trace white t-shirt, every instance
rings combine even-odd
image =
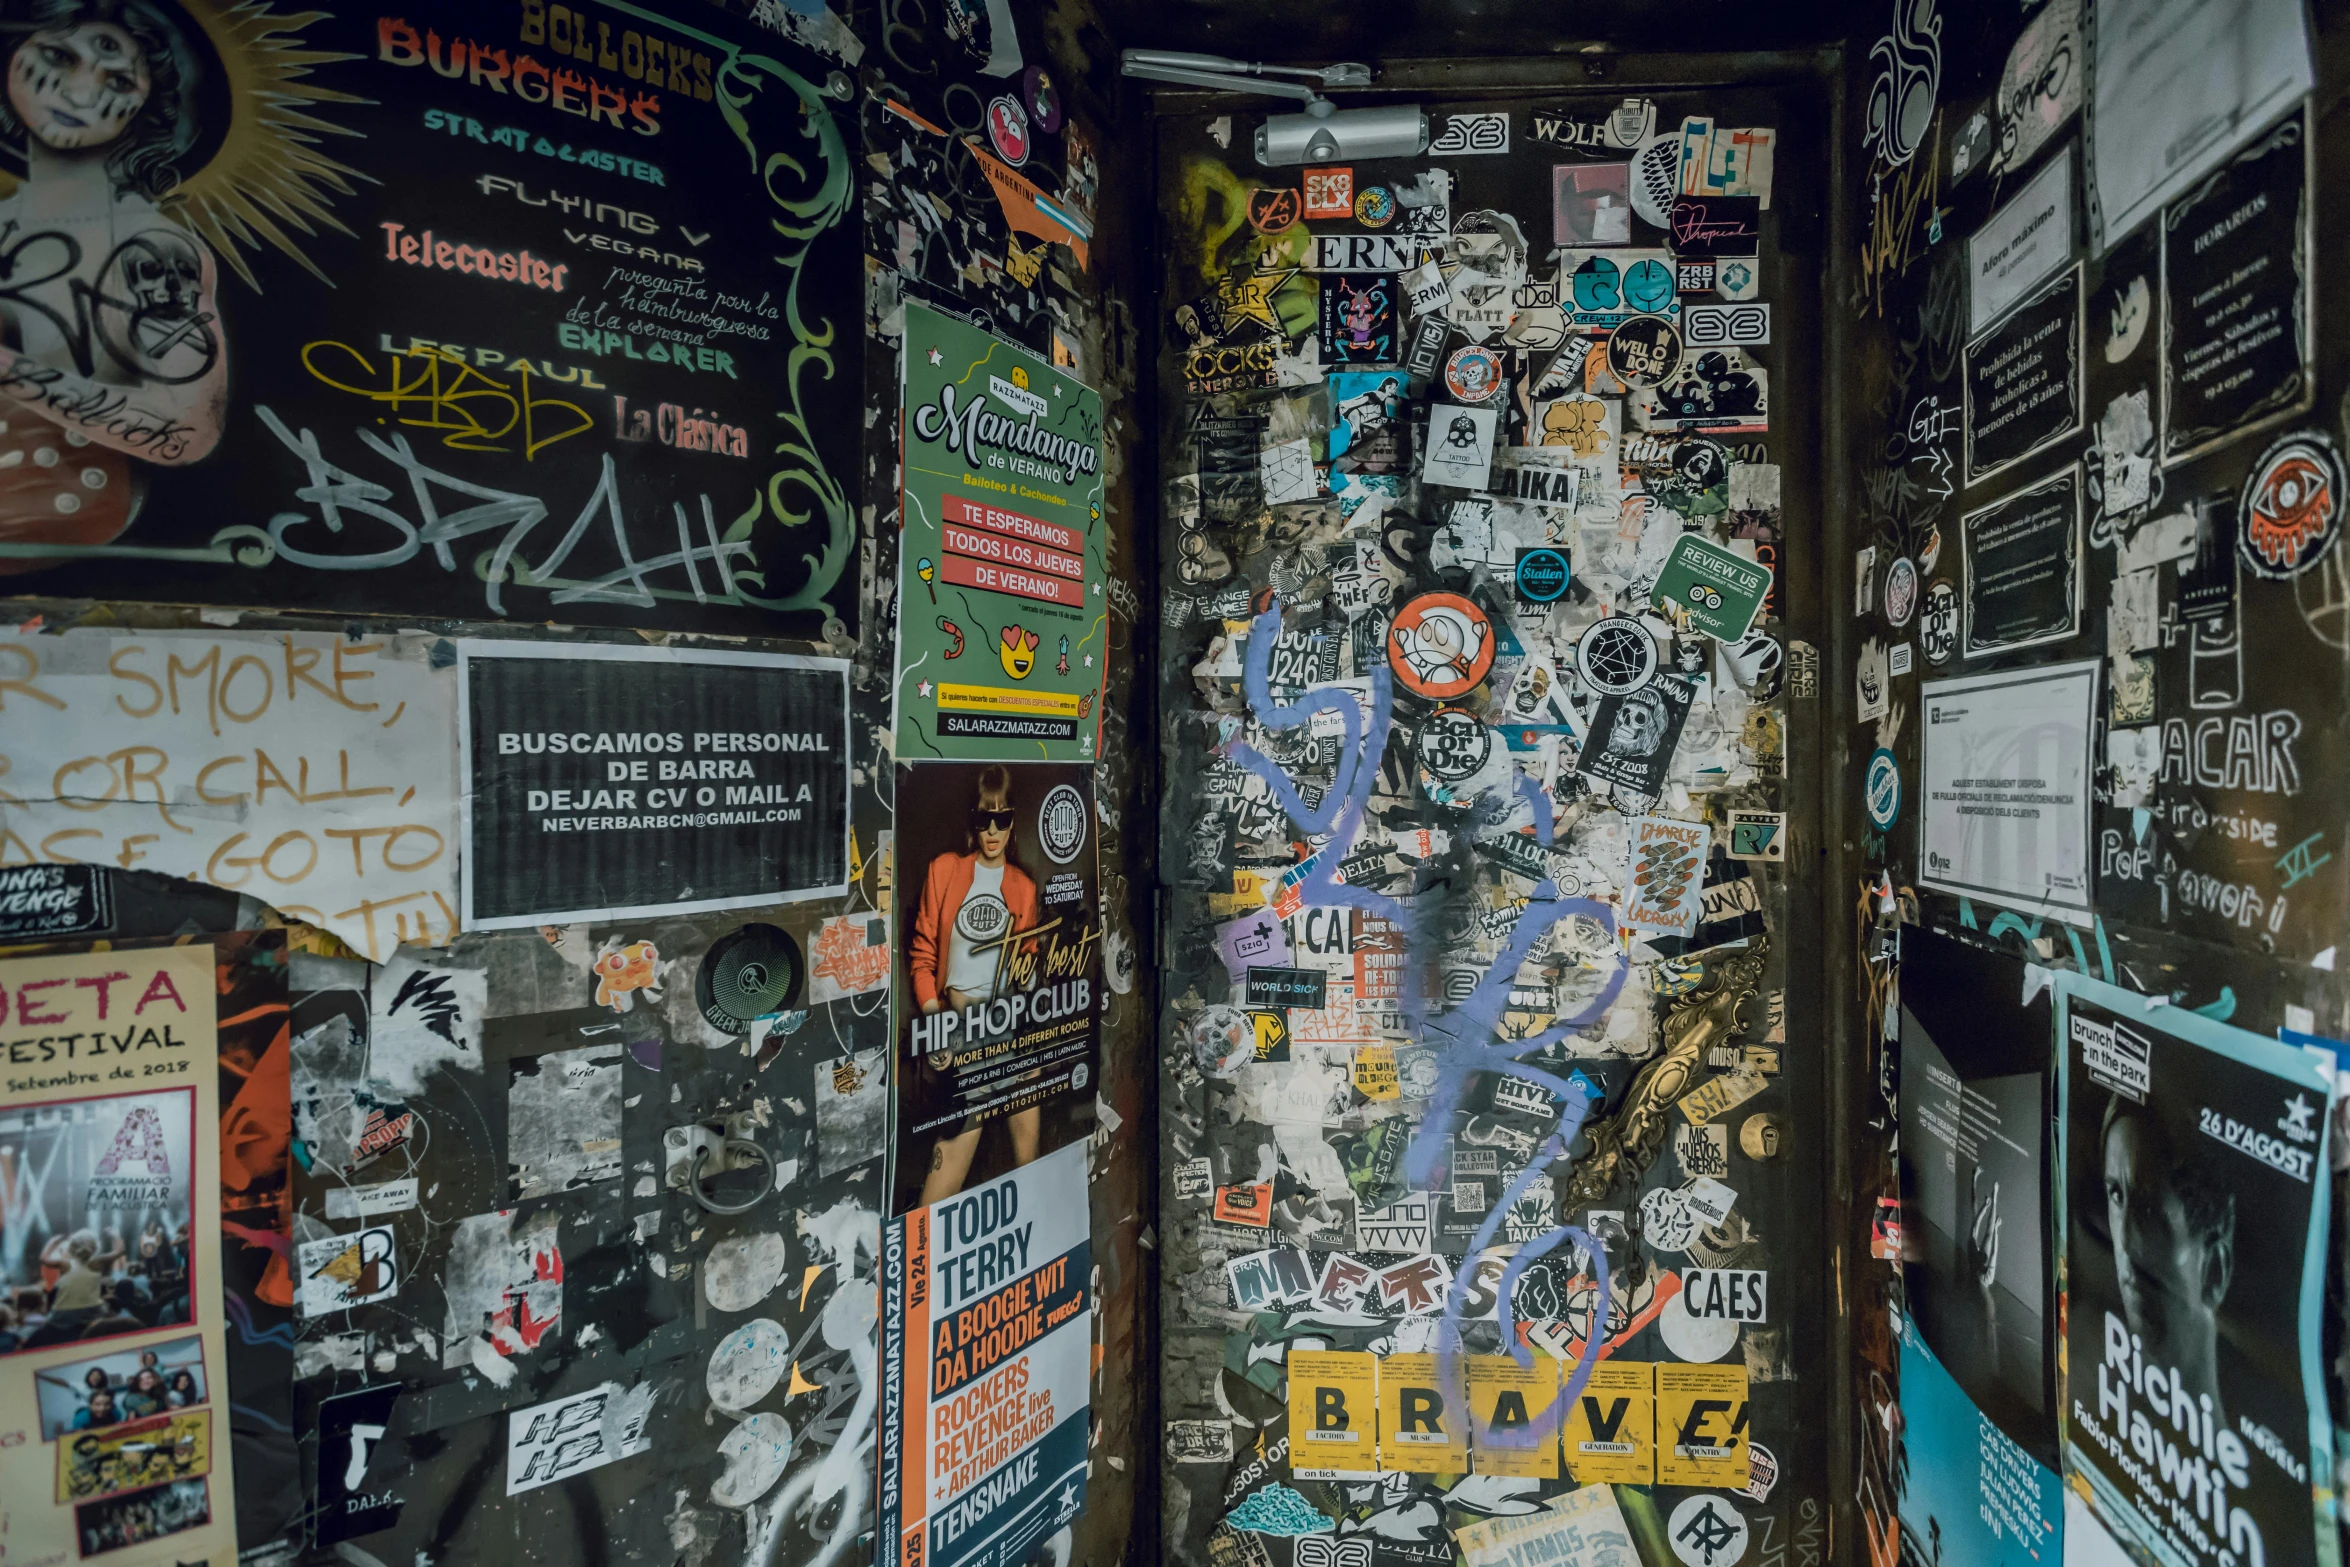
[[[992,999],[998,965],[1002,958],[1001,941],[1011,928],[1012,915],[1002,896],[1005,868],[975,864],[972,883],[955,917],[949,936],[943,987],[954,989],[973,999]]]

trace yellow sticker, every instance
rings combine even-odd
[[[1367,1099],[1375,1101],[1391,1101],[1400,1098],[1400,1087],[1393,1048],[1385,1044],[1359,1047],[1353,1055],[1353,1080],[1356,1090]]]
[[[1678,1107],[1690,1123],[1701,1124],[1757,1095],[1768,1086],[1768,1078],[1743,1066],[1738,1069],[1709,1080],[1678,1100]]]
[[[1537,1354],[1530,1367],[1521,1368],[1511,1356],[1468,1356],[1468,1387],[1471,1415],[1471,1438],[1476,1470],[1482,1474],[1555,1479],[1559,1474],[1559,1424],[1555,1408],[1560,1389],[1560,1362]]]
[[[1378,1383],[1380,1419],[1380,1466],[1386,1470],[1417,1473],[1466,1473],[1469,1466],[1466,1413],[1467,1399],[1462,1383],[1460,1358],[1419,1353],[1390,1355],[1380,1359]]]
[[[1596,1482],[1654,1484],[1655,1476],[1653,1369],[1651,1363],[1608,1360],[1598,1364],[1565,1418],[1565,1458],[1570,1475],[1581,1485]],[[1574,1368],[1570,1365],[1561,1377],[1571,1381]]]
[[[1327,1478],[1339,1474],[1365,1474],[1376,1469],[1377,1358],[1367,1352],[1291,1351],[1286,1359],[1292,1473],[1305,1478]]]
[[[1749,1439],[1748,1373],[1744,1365],[1697,1365],[1661,1362],[1656,1368],[1657,1484],[1742,1489],[1749,1481]]]

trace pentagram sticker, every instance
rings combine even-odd
[[[1749,1526],[1735,1506],[1713,1493],[1702,1493],[1685,1498],[1673,1511],[1668,1524],[1669,1541],[1676,1558],[1687,1567],[1731,1567],[1742,1560],[1748,1544]]]
[[[1636,618],[1613,615],[1592,625],[1578,639],[1575,650],[1576,667],[1586,685],[1603,696],[1625,696],[1651,683],[1658,670],[1658,655],[1654,637]]]
[[[2330,550],[2340,535],[2344,490],[2343,466],[2330,441],[2320,434],[2306,431],[2285,435],[2267,449],[2247,480],[2239,506],[2238,550],[2244,563],[2254,574],[2273,581],[2298,577]]]
[[[1937,581],[1928,589],[1919,625],[1919,642],[1929,663],[1937,667],[1945,665],[1957,651],[1959,624],[1959,607],[1955,589],[1948,581]]]

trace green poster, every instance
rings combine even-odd
[[[1748,634],[1769,590],[1770,569],[1747,560],[1697,534],[1685,534],[1677,538],[1655,584],[1651,602],[1658,607],[1670,605],[1686,612],[1696,631],[1724,640],[1738,640]]]
[[[1107,542],[1102,507],[1100,397],[1050,364],[956,319],[909,300],[905,307],[897,754],[902,763],[936,758],[1092,761],[1096,753],[1105,667]]]

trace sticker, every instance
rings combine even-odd
[[[1737,1493],[1757,1503],[1767,1502],[1779,1478],[1779,1466],[1774,1454],[1762,1444],[1749,1440],[1749,1483]]]
[[[789,1333],[773,1319],[758,1318],[728,1333],[712,1351],[705,1372],[705,1388],[713,1405],[729,1413],[745,1411],[765,1397],[784,1376],[793,1363]]]
[[[1769,345],[1771,338],[1771,307],[1767,303],[1685,304],[1679,321],[1687,348],[1696,349]],[[1708,265],[1701,287],[1710,291],[1714,286],[1713,269]],[[1683,292],[1694,291],[1685,285]]]
[[[1295,188],[1252,188],[1247,199],[1247,217],[1252,226],[1262,232],[1280,232],[1295,226],[1300,220],[1300,193]]]
[[[1245,982],[1245,1005],[1251,1009],[1289,1009],[1320,1010],[1326,1003],[1327,972],[1321,968],[1251,967],[1247,972]]]
[[[1577,640],[1574,657],[1577,670],[1584,683],[1602,696],[1623,696],[1647,686],[1657,675],[1659,659],[1655,638],[1638,619],[1628,616],[1610,616],[1588,627]]]
[[[1628,404],[1636,427],[1646,430],[1677,430],[1735,434],[1767,432],[1769,425],[1769,371],[1749,361],[1741,350],[1706,350],[1687,362],[1660,386],[1635,388]]]
[[[1429,1197],[1414,1194],[1383,1207],[1358,1208],[1356,1220],[1357,1246],[1364,1251],[1418,1255],[1426,1251],[1430,1243],[1434,1203]],[[1390,1136],[1384,1145],[1394,1149],[1393,1159],[1400,1160],[1402,1149],[1400,1138]]]
[[[1639,1203],[1642,1233],[1649,1246],[1661,1252],[1682,1253],[1696,1238],[1704,1219],[1688,1203],[1683,1191],[1661,1186],[1645,1193]]]
[[[1675,255],[1698,259],[1752,258],[1758,254],[1760,237],[1760,200],[1752,196],[1702,195],[1677,195],[1669,208],[1666,226]]]
[[[1503,366],[1499,355],[1486,347],[1471,345],[1457,349],[1447,359],[1444,372],[1445,385],[1455,402],[1466,404],[1481,404],[1493,398],[1502,390]]]
[[[397,1383],[364,1388],[322,1400],[318,1410],[317,1491],[314,1519],[320,1544],[329,1544],[374,1533],[397,1524],[406,1500],[398,1490],[378,1479],[371,1483],[370,1467],[392,1425],[393,1412],[403,1388]]]
[[[1687,935],[1695,928],[1700,910],[1700,891],[1710,832],[1702,824],[1645,816],[1633,823],[1624,883],[1622,923],[1626,928],[1656,934]]]
[[[709,1493],[712,1502],[723,1507],[746,1508],[767,1494],[782,1476],[793,1451],[793,1433],[787,1420],[779,1414],[763,1410],[751,1415],[718,1441],[717,1452],[725,1467],[712,1484]]]
[[[1166,1451],[1170,1462],[1230,1464],[1235,1454],[1232,1424],[1222,1420],[1179,1420],[1166,1422],[1167,1438]]]
[[[1717,263],[1713,292],[1720,298],[1738,302],[1752,301],[1759,292],[1759,269],[1755,263],[1747,260],[1728,260]]]
[[[1190,1034],[1195,1062],[1207,1076],[1227,1080],[1254,1059],[1255,1043],[1254,1027],[1240,1008],[1217,1003],[1206,1008],[1191,1026]],[[1192,1195],[1205,1195],[1205,1188]]]
[[[1510,151],[1510,119],[1506,111],[1447,114],[1443,129],[1435,134],[1428,148],[1429,155],[1502,154]]]
[[[1682,1272],[1682,1296],[1687,1312],[1693,1319],[1759,1324],[1768,1322],[1766,1270],[1720,1269],[1693,1269]]]
[[[1567,550],[1554,546],[1518,549],[1513,580],[1517,597],[1523,602],[1545,604],[1556,602],[1566,593],[1571,581],[1571,564]]]
[[[1174,1172],[1174,1193],[1178,1199],[1189,1201],[1208,1197],[1213,1190],[1213,1168],[1211,1160],[1205,1156],[1177,1163]]]
[[[399,1293],[402,1275],[391,1227],[377,1226],[351,1233],[304,1241],[298,1245],[298,1307],[301,1317],[313,1318],[391,1298]]]
[[[1428,442],[1421,473],[1423,483],[1473,490],[1485,490],[1490,476],[1494,439],[1499,420],[1499,409],[1438,403],[1430,406]]]
[[[1737,1347],[1743,1328],[1740,1323],[1715,1320],[1701,1321],[1690,1315],[1682,1294],[1675,1292],[1657,1315],[1658,1334],[1668,1350],[1681,1361],[1693,1364],[1703,1364],[1722,1360]],[[1660,1430],[1660,1440],[1670,1434]]]
[[[1307,219],[1344,219],[1352,216],[1354,201],[1352,168],[1348,167],[1307,168],[1303,172],[1303,193],[1304,215]]]
[[[1678,127],[1649,133],[1632,155],[1632,198],[1634,210],[1641,220],[1660,230],[1668,227],[1672,202],[1681,191],[1682,150]]]
[[[1891,750],[1880,747],[1870,757],[1864,776],[1864,795],[1868,818],[1879,831],[1887,830],[1898,817],[1902,800],[1902,782],[1898,764]]]
[[[1956,591],[1948,581],[1935,581],[1927,591],[1919,624],[1919,642],[1929,663],[1936,667],[1945,666],[1957,651],[1959,631],[1959,603]]]
[[[1388,1102],[1400,1099],[1401,1089],[1393,1048],[1386,1045],[1370,1045],[1357,1048],[1352,1056],[1351,1077],[1356,1092],[1372,1102]]]
[[[1671,761],[1695,697],[1693,688],[1681,679],[1658,680],[1623,697],[1603,697],[1592,717],[1590,734],[1577,757],[1576,769],[1655,799],[1664,793]]]
[[[695,998],[704,1021],[722,1033],[747,1034],[753,1019],[788,1009],[799,995],[803,962],[796,943],[787,932],[771,924],[751,923],[724,935],[712,944],[697,968],[694,984]]]
[[[1897,630],[1906,627],[1916,611],[1918,596],[1918,573],[1915,564],[1906,556],[1895,557],[1888,570],[1881,596],[1882,611],[1890,625]]]
[[[1676,1102],[1676,1106],[1692,1124],[1702,1124],[1750,1099],[1768,1087],[1768,1079],[1764,1074],[1742,1067],[1708,1080]]]
[[[2269,581],[2298,578],[2333,547],[2341,532],[2344,486],[2342,462],[2329,437],[2312,430],[2282,436],[2264,452],[2245,483],[2239,506],[2238,550],[2245,567]]]
[[[1553,233],[1556,246],[1626,246],[1631,240],[1630,166],[1627,162],[1553,166]]]
[[[1884,648],[1873,636],[1865,641],[1856,658],[1854,669],[1857,720],[1866,723],[1882,719],[1887,711],[1889,678],[1886,672]]]
[[[1413,744],[1421,767],[1440,781],[1455,782],[1475,776],[1485,768],[1493,752],[1493,730],[1476,715],[1463,707],[1441,707],[1420,722],[1414,733]]]
[[[1611,1359],[1595,1365],[1581,1395],[1567,1412],[1564,1430],[1566,1464],[1571,1477],[1583,1487],[1603,1483],[1652,1484],[1654,1480],[1653,1371],[1652,1364]]]
[[[1373,229],[1383,229],[1396,218],[1398,207],[1393,192],[1384,185],[1371,185],[1356,194],[1353,206],[1355,220]]]
[[[1783,861],[1785,856],[1786,817],[1785,813],[1733,810],[1729,818],[1729,853],[1732,858],[1753,861]]]
[[[1397,278],[1384,274],[1323,274],[1320,279],[1319,341],[1323,362],[1328,365],[1386,364],[1395,362],[1399,311]]]
[[[1749,1539],[1748,1523],[1733,1505],[1717,1495],[1701,1494],[1685,1498],[1672,1512],[1666,1528],[1671,1548],[1683,1567],[1732,1567],[1744,1559]]]
[[[417,1206],[420,1184],[419,1178],[411,1177],[363,1186],[341,1186],[330,1188],[326,1193],[326,1211],[328,1219],[345,1220],[368,1218],[412,1210]]]
[[[1913,645],[1907,642],[1892,644],[1887,653],[1887,668],[1889,677],[1900,677],[1910,675],[1913,669]]]
[[[1377,1360],[1371,1353],[1291,1350],[1283,1361],[1288,1385],[1288,1426],[1292,1474],[1301,1478],[1335,1478],[1336,1474],[1368,1473],[1376,1469]]]
[[[181,1410],[80,1432],[56,1445],[53,1498],[59,1504],[82,1502],[212,1473],[212,1412],[208,1409]]]
[[[1031,142],[1028,116],[1018,101],[1007,94],[990,100],[986,113],[986,122],[989,138],[997,154],[1006,163],[1016,167],[1023,165],[1028,158]]]
[[[1568,250],[1561,259],[1561,293],[1572,306],[1567,323],[1580,330],[1609,330],[1642,313],[1671,317],[1681,310],[1676,265],[1669,252],[1658,250]]]
[[[112,872],[97,865],[73,864],[24,864],[0,868],[0,942],[95,934],[112,930],[114,923]]]
[[[1401,1352],[1380,1357],[1378,1368],[1378,1396],[1381,1469],[1410,1473],[1463,1473],[1469,1466],[1468,1400],[1459,1356]]]
[[[509,1498],[598,1469],[619,1459],[643,1453],[652,1445],[645,1431],[652,1411],[652,1388],[645,1388],[642,1398],[633,1398],[614,1381],[595,1389],[508,1413],[506,1492]],[[778,1416],[756,1416],[752,1418],[781,1421]]]
[[[1045,68],[1039,65],[1029,65],[1023,75],[1023,97],[1036,129],[1045,134],[1057,134],[1062,127],[1064,115],[1059,92]]]
[[[1256,1010],[1248,1014],[1251,1023],[1253,1058],[1257,1063],[1284,1062],[1290,1059],[1290,1043],[1286,1015],[1280,1011]]]
[[[1677,1365],[1661,1362],[1657,1368],[1658,1481],[1662,1485],[1743,1487],[1748,1481],[1745,1433],[1749,1430],[1748,1373],[1744,1365]],[[1677,1543],[1682,1530],[1677,1523],[1673,1531]]]
[[[1696,533],[1686,533],[1675,539],[1651,593],[1651,605],[1684,614],[1697,632],[1735,643],[1746,636],[1760,612],[1773,578],[1769,570]]]
[[[1555,1480],[1559,1473],[1558,1425],[1553,1410],[1560,1393],[1561,1362],[1537,1353],[1526,1368],[1507,1355],[1473,1355],[1466,1357],[1471,1444],[1475,1469],[1479,1474]]]
[[[1419,248],[1406,239],[1380,234],[1314,234],[1305,271],[1316,273],[1344,272],[1401,273],[1415,268]]]
[[[1219,1222],[1261,1229],[1270,1226],[1273,1201],[1273,1188],[1270,1182],[1248,1185],[1215,1188],[1212,1216]]]
[[[1629,386],[1648,387],[1658,386],[1676,373],[1683,359],[1683,339],[1676,324],[1658,315],[1634,315],[1615,327],[1608,339],[1608,370]]]
[[[1709,260],[1701,261],[1676,259],[1675,266],[1678,292],[1684,295],[1712,292],[1716,286],[1716,262]],[[1684,304],[1684,318],[1690,307]]]
[[[1441,702],[1465,695],[1483,681],[1492,665],[1495,649],[1491,625],[1484,611],[1468,599],[1453,593],[1428,593],[1412,598],[1397,615],[1389,628],[1389,662],[1399,681],[1414,694]]]

